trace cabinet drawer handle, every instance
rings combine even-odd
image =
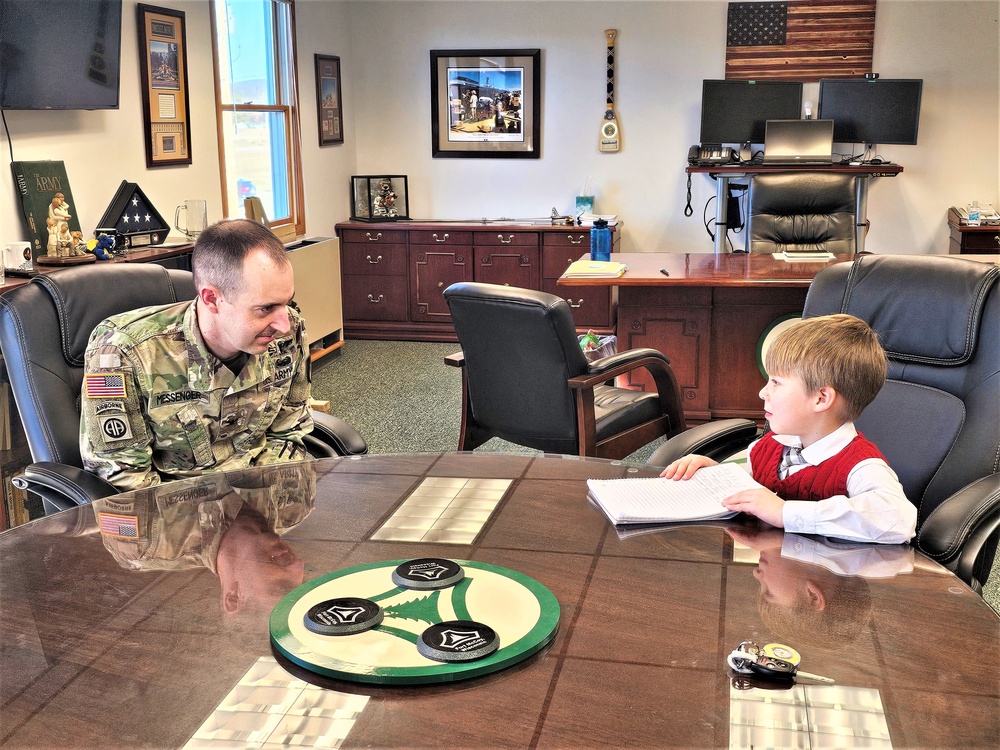
[[[434,233],[432,236],[435,241],[441,243],[446,242],[449,238],[449,234],[445,233],[442,238],[439,238],[437,233]]]
[[[584,239],[584,235],[579,235],[574,239],[573,235],[567,235],[567,238],[570,243],[576,245],[580,245]]]
[[[380,240],[383,234],[380,232],[373,238],[370,232],[366,232],[366,236],[369,241],[376,242]]]
[[[574,261],[574,259],[572,258],[567,258],[567,262],[568,264],[572,264]]]
[[[583,298],[579,299],[575,304],[571,298],[567,298],[566,300],[570,307],[574,309],[578,309],[582,307],[584,302]]]
[[[1000,235],[996,236],[995,235],[994,239],[999,245],[1000,243]]]
[[[376,299],[372,294],[368,294],[367,297],[370,303],[375,304],[380,303],[384,298],[384,294],[379,294]]]
[[[444,283],[439,281],[437,285],[438,288],[442,288],[444,285]]]
[[[382,259],[382,255],[378,255],[376,259],[373,260],[371,256],[367,255],[366,257],[369,263],[372,264],[376,264],[380,263]]]
[[[497,237],[501,244],[510,245],[513,241],[514,236],[513,234],[508,237],[505,241],[502,234],[498,234]]]

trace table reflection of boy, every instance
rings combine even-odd
[[[315,472],[312,462],[281,464],[265,470],[212,474],[102,499],[93,504],[104,544],[123,568],[142,571],[176,571],[204,567],[219,575],[222,610],[227,614],[271,609],[284,594],[303,582],[304,564],[280,536],[298,524],[313,510],[315,494]]]
[[[797,650],[801,646],[833,648],[856,639],[868,624],[872,616],[873,602],[867,578],[886,578],[911,571],[913,567],[913,551],[910,547],[839,542],[818,537],[806,537],[767,528],[761,530],[730,528],[726,531],[734,540],[759,552],[759,563],[752,573],[760,586],[758,606],[763,624],[778,636],[788,640]]]

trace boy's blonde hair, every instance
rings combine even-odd
[[[804,319],[781,333],[765,355],[765,368],[769,374],[797,376],[802,380],[807,391],[813,392],[824,386],[832,387],[842,399],[845,411],[840,416],[849,422],[857,419],[865,408],[876,396],[884,384],[887,376],[887,358],[875,332],[863,321],[851,315],[837,314]]]

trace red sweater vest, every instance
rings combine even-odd
[[[785,500],[817,501],[838,495],[847,495],[847,479],[850,472],[861,461],[870,458],[885,459],[875,445],[859,434],[837,454],[823,461],[817,466],[806,466],[783,480],[778,478],[778,469],[785,447],[769,433],[763,436],[754,447],[750,454],[754,480],[763,485]]]

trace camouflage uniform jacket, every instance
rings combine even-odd
[[[154,485],[165,479],[305,458],[301,437],[312,430],[313,423],[308,404],[310,389],[309,353],[302,318],[289,308],[290,333],[274,339],[262,355],[250,355],[238,376],[209,351],[198,328],[196,302],[186,302],[174,305],[144,308],[105,319],[92,333],[85,356],[85,374],[82,392],[81,451],[84,467],[124,490]]]

